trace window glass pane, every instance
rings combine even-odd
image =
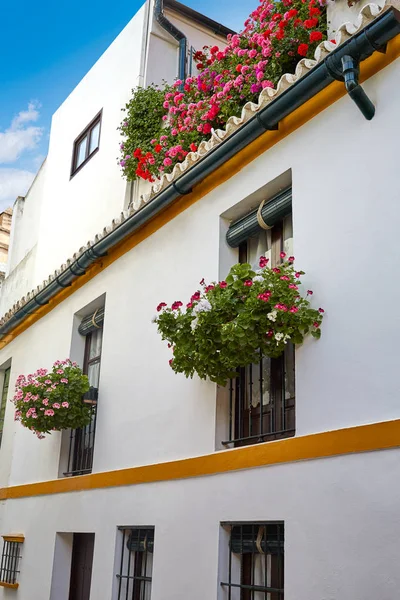
[[[254,408],[260,406],[260,398],[262,398],[262,402],[264,406],[269,404],[271,399],[270,395],[271,391],[271,359],[265,356],[260,363],[256,363],[247,367],[246,377],[247,381],[246,392],[246,405],[249,409],[250,405]]]
[[[86,157],[87,139],[87,137],[86,137],[78,144],[76,154],[76,161],[75,168],[78,168],[84,161]]]
[[[271,230],[262,230],[258,236],[248,239],[248,261],[255,271],[259,268],[259,258],[263,255],[270,259],[271,257]]]
[[[100,122],[99,122],[92,128],[90,136],[90,141],[89,154],[91,154],[94,150],[98,148],[99,142],[100,126]]]
[[[88,365],[88,373],[87,373],[89,381],[90,386],[97,388],[98,388],[99,381],[100,365],[100,359],[94,362],[93,362]]]
[[[102,334],[103,330],[101,329],[96,329],[92,332],[91,337],[90,347],[89,354],[89,360],[93,360],[92,359],[100,356],[101,355],[102,343]]]

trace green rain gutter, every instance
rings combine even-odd
[[[87,268],[104,256],[115,246],[140,228],[183,195],[190,193],[194,187],[241,150],[260,136],[266,131],[276,129],[280,121],[336,80],[344,81],[342,58],[351,56],[355,65],[371,56],[376,51],[385,51],[386,44],[400,33],[400,13],[395,8],[390,8],[359,32],[332,51],[329,55],[308,73],[298,80],[218,146],[211,151],[200,161],[110,233],[86,250],[57,277],[10,317],[8,321],[0,327],[0,339],[41,306],[45,305],[60,291],[86,272]]]

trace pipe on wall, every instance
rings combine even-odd
[[[155,17],[158,24],[178,41],[179,45],[179,55],[178,74],[178,78],[183,81],[186,79],[186,65],[187,43],[187,38],[165,15],[163,11],[163,0],[155,0],[154,10]]]
[[[118,227],[85,251],[56,278],[47,285],[22,307],[15,312],[0,328],[0,339],[39,307],[47,303],[63,288],[68,286],[76,279],[85,273],[86,269],[120,242],[139,229],[184,194],[190,193],[194,186],[203,180],[242,149],[260,136],[267,130],[275,129],[280,121],[338,78],[343,79],[342,58],[349,55],[358,63],[366,59],[378,50],[382,51],[390,40],[400,34],[400,12],[391,7],[361,31],[336,48],[319,64],[283,92],[267,106],[262,109],[234,133],[216,147],[177,180],[162,191],[136,213],[127,219]]]

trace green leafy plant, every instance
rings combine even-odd
[[[248,365],[258,361],[261,355],[276,357],[282,354],[289,341],[298,344],[302,343],[305,336],[309,334],[318,339],[321,334],[320,328],[324,310],[311,308],[310,301],[313,292],[309,289],[305,298],[299,294],[300,278],[305,273],[294,268],[294,258],[290,257],[278,267],[269,268],[265,257],[260,257],[260,268],[255,272],[249,264],[237,264],[232,267],[225,281],[208,285],[201,280],[202,291],[196,291],[184,309],[182,301],[175,301],[170,308],[163,302],[156,307],[158,314],[154,320],[163,339],[168,341],[173,353],[169,364],[175,372],[191,377],[196,373],[202,379],[208,379],[224,386],[228,379],[236,376],[238,367]],[[287,256],[281,253],[282,260]]]
[[[83,402],[83,396],[89,389],[89,382],[87,377],[76,364],[67,359],[63,361],[56,361],[49,373],[46,369],[39,369],[34,373],[27,376],[21,375],[16,379],[15,394],[12,400],[16,407],[15,420],[20,421],[23,426],[31,430],[40,439],[44,438],[44,434],[65,429],[73,429],[83,427],[89,424],[91,420],[91,408]]]
[[[146,90],[136,89],[132,99],[126,106],[126,117],[120,128],[123,138],[119,162],[124,175],[129,179],[141,178],[152,182],[164,173],[170,173],[176,164],[182,162],[190,152],[196,152],[201,141],[209,139],[213,130],[225,127],[230,116],[240,116],[242,108],[248,101],[257,102],[263,89],[276,87],[283,74],[295,72],[297,65],[302,58],[313,59],[317,46],[327,38],[326,0],[261,0],[245,22],[242,32],[227,37],[226,44],[204,48],[195,52],[193,57],[197,72],[182,81],[178,80],[171,86],[165,85],[162,89],[151,86]]]
[[[118,162],[128,180],[134,180],[139,177],[150,180],[150,170],[140,168],[140,156],[150,159],[149,152],[151,152],[154,159],[149,163],[157,169],[162,163],[161,158],[157,162],[157,155],[154,151],[153,141],[162,135],[162,118],[165,113],[163,106],[164,96],[169,87],[166,83],[162,88],[152,84],[146,88],[138,87],[132,90],[132,97],[123,110],[126,114],[119,128],[124,139],[120,144],[121,158]]]

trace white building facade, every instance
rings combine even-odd
[[[15,549],[18,586],[0,586],[0,597],[26,600],[350,600],[396,600],[399,594],[400,518],[400,412],[397,355],[399,324],[396,305],[399,288],[396,273],[400,219],[397,188],[400,85],[400,37],[395,26],[400,17],[392,8],[364,7],[356,26],[338,31],[336,53],[347,39],[360,40],[366,30],[371,40],[378,26],[391,31],[384,54],[372,48],[360,65],[363,88],[377,110],[373,119],[366,120],[339,80],[328,84],[292,107],[276,128],[249,140],[195,181],[188,192],[173,199],[165,182],[140,203],[140,190],[127,191],[116,162],[120,111],[134,86],[178,75],[178,42],[155,22],[153,7],[144,6],[53,116],[48,156],[31,189],[14,211],[9,270],[1,295],[0,360],[3,405],[0,456],[0,532]],[[313,289],[317,305],[326,309],[321,340],[307,340],[279,367],[269,364],[229,389],[174,374],[168,363],[170,355],[151,320],[159,302],[188,301],[203,277],[210,282],[224,278],[245,247],[249,261],[262,252],[273,258],[278,248],[292,250],[305,275],[304,287]],[[98,391],[95,426],[78,444],[74,432],[55,432],[41,441],[14,421],[13,390],[16,378],[68,356],[85,367]],[[284,197],[287,209],[268,234],[260,231],[239,248],[228,245],[226,235],[234,222]],[[162,13],[187,37],[188,47],[222,40],[223,29],[170,1]],[[71,178],[71,154],[88,126],[99,124],[93,135],[97,145]],[[215,145],[221,154],[256,119],[250,108],[230,136]],[[183,169],[182,182],[207,163],[207,151]],[[59,281],[60,289],[39,307],[40,294]],[[96,244],[115,236],[115,242],[96,256]],[[92,263],[77,269],[86,249],[93,252]],[[318,65],[307,65],[301,76],[306,83]],[[70,266],[76,271],[68,286],[60,286]],[[21,317],[32,298],[39,298],[36,309]],[[298,88],[291,79],[284,94]],[[95,240],[74,256],[87,239]],[[45,278],[44,286],[27,296]]]

